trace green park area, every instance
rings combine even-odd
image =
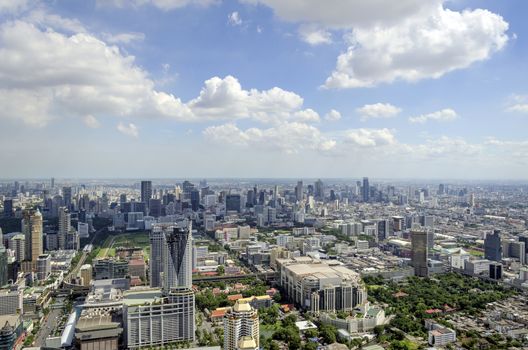
[[[437,322],[456,329],[456,325],[451,324],[448,320],[448,315],[452,313],[461,313],[471,316],[477,316],[489,303],[508,298],[514,294],[513,290],[507,289],[497,284],[466,276],[455,273],[448,273],[426,278],[409,277],[406,281],[399,283],[384,280],[379,276],[370,276],[363,278],[368,290],[369,300],[379,303],[389,305],[385,309],[387,316],[391,318],[390,324],[384,327],[375,329],[380,343],[386,343],[391,348],[410,348],[403,345],[411,337],[426,339],[427,335],[423,322],[427,319],[433,319]]]

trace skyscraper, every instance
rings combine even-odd
[[[149,273],[150,287],[162,287],[162,283],[161,274],[163,271],[163,254],[165,242],[164,237],[164,232],[162,226],[156,225],[152,229],[150,236],[150,250],[149,269]]]
[[[30,210],[24,210],[23,214],[22,223],[22,232],[25,237],[25,259],[31,261],[35,262],[39,258],[37,257],[43,253],[43,227],[42,216],[38,208],[36,211]]]
[[[324,199],[324,186],[323,182],[319,179],[315,182],[315,198],[320,200]]]
[[[69,233],[71,230],[71,215],[66,207],[60,207],[59,210],[59,218],[58,243],[59,249],[63,249],[62,250],[66,249],[66,238]]]
[[[145,203],[147,207],[147,212],[148,214],[148,209],[149,201],[152,197],[152,182],[150,181],[141,181],[141,202]]]
[[[192,285],[192,239],[191,224],[187,228],[183,229],[178,227],[173,227],[171,232],[165,232],[165,248],[163,254],[163,264],[164,282],[163,286],[166,291],[183,288],[187,289],[191,289]]]
[[[412,262],[416,276],[425,277],[429,276],[428,266],[429,238],[431,237],[426,230],[411,230],[412,256]]]
[[[500,235],[500,230],[494,230],[493,234],[487,234],[484,243],[484,248],[485,258],[489,260],[496,261],[501,261],[502,257],[502,247]]]
[[[298,180],[297,185],[295,188],[295,193],[297,201],[301,201],[303,198],[303,182]]]
[[[66,208],[71,209],[72,201],[72,188],[70,187],[63,187],[63,191],[62,189],[63,195],[63,203]]]
[[[363,202],[369,202],[370,198],[370,190],[369,181],[368,177],[364,177],[363,179],[362,194]]]
[[[5,199],[3,203],[4,210],[3,213],[4,217],[12,217],[13,215],[13,200],[11,199]]]
[[[258,312],[252,307],[248,301],[240,301],[240,299],[224,317],[224,350],[235,350],[239,349],[239,343],[241,340],[247,344],[243,347],[245,348],[259,349],[259,321]],[[246,345],[253,344],[250,346]]]
[[[241,206],[241,199],[240,194],[230,194],[226,195],[226,211],[235,211],[240,212]]]

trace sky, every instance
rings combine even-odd
[[[179,177],[208,178],[218,177],[349,178],[515,179],[528,180],[528,21],[528,3],[523,0],[397,0],[105,0],[0,0],[0,177],[157,178]]]

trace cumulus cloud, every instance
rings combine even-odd
[[[20,20],[0,24],[0,99],[3,107],[0,111],[0,118],[22,119],[27,125],[44,126],[53,119],[71,117],[84,118],[87,114],[98,118],[110,116],[119,117],[163,118],[187,122],[197,122],[205,120],[233,120],[247,118],[266,123],[288,121],[316,122],[320,119],[318,113],[310,109],[303,109],[303,98],[295,93],[276,87],[266,90],[244,89],[235,77],[230,76],[209,78],[197,97],[185,103],[170,93],[157,90],[149,74],[137,65],[133,56],[127,55],[119,49],[87,33],[69,35],[48,28],[44,29],[32,23]]]
[[[307,43],[313,46],[324,44],[328,44],[332,43],[332,34],[326,30],[313,25],[302,25],[299,29],[299,35],[302,40]]]
[[[272,8],[277,16],[286,21],[300,23],[301,38],[305,41],[311,37],[313,43],[327,43],[332,31],[338,29],[347,32],[348,49],[337,58],[336,67],[323,86],[327,88],[350,88],[371,87],[396,81],[406,81],[413,82],[429,78],[438,78],[454,70],[467,68],[474,63],[488,59],[494,53],[502,49],[508,41],[508,23],[499,15],[483,9],[455,11],[443,7],[446,0],[354,0],[330,0],[326,1],[314,0],[239,0],[246,3],[263,4]],[[312,36],[302,35],[304,28],[319,28]]]
[[[28,0],[0,0],[0,14],[5,13],[17,13],[28,8],[28,7],[32,1]]]
[[[362,121],[365,121],[369,119],[385,118],[389,118],[393,117],[397,115],[401,112],[401,109],[391,104],[387,103],[378,103],[374,104],[367,104],[355,110],[359,114]]]
[[[518,95],[513,95],[509,100],[509,105],[506,109],[506,111],[511,112],[523,114],[528,114],[528,96]]]
[[[423,124],[429,121],[439,121],[441,122],[452,121],[458,118],[458,115],[453,109],[447,108],[435,112],[414,117],[409,117],[409,122]]]
[[[380,129],[372,129],[360,128],[358,129],[350,129],[345,132],[345,142],[356,146],[365,147],[374,147],[381,146],[392,145],[396,143],[396,139],[393,131],[386,128]]]
[[[346,52],[338,57],[335,70],[326,81],[325,88],[347,88],[370,87],[399,80],[414,82],[428,78],[438,78],[454,70],[466,68],[476,62],[485,60],[504,47],[508,40],[507,34],[508,24],[502,17],[487,10],[467,10],[460,12],[452,11],[439,6],[430,16],[412,18],[395,26],[377,26],[373,28],[354,28],[350,36],[352,42]]]
[[[133,42],[139,42],[144,40],[145,38],[145,34],[143,33],[135,32],[132,32],[128,33],[121,33],[115,34],[105,33],[103,34],[103,38],[107,43],[114,44],[129,44]]]
[[[231,123],[217,126],[213,126],[206,128],[203,132],[204,137],[208,140],[218,144],[245,147],[253,147],[258,149],[273,150],[294,154],[304,150],[321,151],[331,151],[336,145],[336,141],[326,137],[315,127],[304,123],[294,122],[285,122],[267,129],[255,128],[251,128],[243,130]]]
[[[328,121],[337,121],[341,119],[341,117],[342,117],[340,112],[334,109],[331,109],[326,115],[325,113],[324,119]]]
[[[139,136],[139,131],[136,125],[132,123],[126,124],[122,122],[119,122],[117,126],[117,130],[123,134],[129,136],[136,138]]]
[[[120,8],[127,7],[134,7],[136,8],[147,5],[156,7],[164,11],[168,11],[176,9],[185,7],[186,6],[193,5],[205,7],[219,3],[219,0],[96,0],[96,5],[99,7],[116,7]]]
[[[228,24],[230,24],[232,26],[238,26],[242,25],[242,20],[238,12],[236,10],[228,15]]]
[[[84,123],[87,127],[92,128],[99,128],[100,126],[100,122],[92,115],[86,115],[83,120]]]

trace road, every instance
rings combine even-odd
[[[35,338],[33,346],[37,347],[41,347],[45,346],[45,341],[47,338],[53,331],[57,325],[58,322],[63,313],[63,309],[51,309],[43,324],[42,324]]]
[[[69,283],[72,279],[74,277],[76,277],[78,272],[88,256],[88,252],[83,251],[83,254],[80,259],[75,268],[69,273],[65,279],[65,281]],[[89,244],[93,244],[94,243],[96,238],[99,233],[106,229],[106,227],[102,228],[95,232]]]

